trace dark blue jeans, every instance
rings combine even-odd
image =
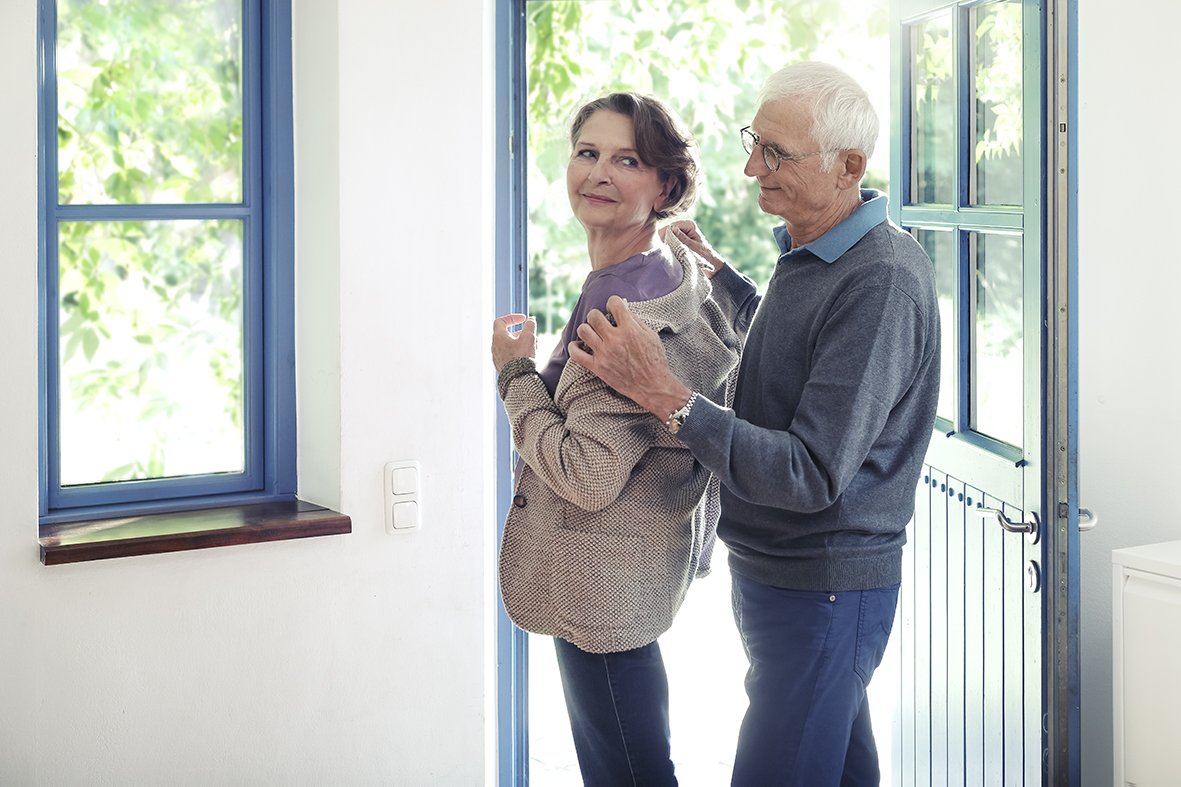
[[[732,597],[734,615],[750,665],[745,683],[750,704],[741,725],[732,782],[737,787],[769,787],[773,785],[800,785],[809,787],[879,785],[880,779],[877,751],[872,732],[866,688],[883,655],[890,633],[898,600],[898,586],[863,591],[811,592],[776,588],[733,574]]]
[[[623,785],[677,785],[671,756],[667,677],[657,642],[634,650],[603,654],[588,653],[565,641],[556,638],[557,659],[581,774],[587,787],[619,787]]]

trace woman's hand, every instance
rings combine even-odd
[[[533,358],[536,353],[536,325],[534,317],[513,313],[494,319],[491,346],[492,360],[497,373],[510,361],[519,358]],[[520,330],[513,332],[509,330],[510,326],[523,324]]]
[[[668,224],[659,230],[660,237],[664,239],[667,233],[671,233],[688,248],[706,261],[713,267],[709,270],[705,271],[707,278],[712,278],[720,269],[728,264],[709,243],[700,232],[694,221],[687,219],[683,219]]]

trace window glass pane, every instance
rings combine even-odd
[[[974,120],[975,154],[972,202],[982,205],[1021,205],[1023,196],[1022,131],[1023,66],[1022,55],[1022,3],[1014,1],[978,7],[973,14],[975,39],[974,96],[976,110]]]
[[[59,267],[59,318],[61,485],[244,471],[242,274],[244,230],[240,221],[120,222],[64,222],[60,224]]]
[[[919,229],[914,234],[932,260],[936,277],[936,286],[941,324],[941,355],[940,390],[937,415],[954,423],[957,419],[957,414],[958,320],[956,314],[956,302],[958,259],[955,231]]]
[[[914,25],[911,29],[912,57],[911,70],[913,103],[912,128],[912,202],[922,204],[952,204],[956,202],[954,189],[955,145],[955,116],[951,21],[950,13]]]
[[[979,233],[974,236],[976,283],[976,307],[974,319],[973,430],[1016,446],[1022,446],[1023,426],[1023,273],[1021,236]]]
[[[58,0],[57,56],[59,200],[63,204],[240,202],[242,198],[242,10],[240,0],[184,0],[180,3],[136,0]]]

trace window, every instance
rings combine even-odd
[[[1024,385],[1038,369],[1035,346],[1025,341],[1028,332],[1037,330],[1036,291],[1040,243],[1037,224],[1024,195],[1029,183],[1037,184],[1036,159],[1028,157],[1022,122],[1024,102],[1031,100],[1023,68],[1025,9],[1017,0],[940,7],[903,25],[909,105],[908,129],[903,130],[908,177],[901,179],[901,223],[911,229],[935,264],[943,328],[943,354],[938,426],[946,435],[956,435],[998,456],[1002,465],[1021,462],[1037,424],[1025,422],[1035,411],[1023,405]]]
[[[295,501],[294,303],[290,0],[41,0],[41,64],[41,509],[42,525],[251,503]]]

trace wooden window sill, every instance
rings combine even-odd
[[[159,514],[152,514],[42,526],[39,540],[41,561],[46,566],[67,563],[328,535],[351,533],[351,519],[346,515],[304,501],[294,500]]]

